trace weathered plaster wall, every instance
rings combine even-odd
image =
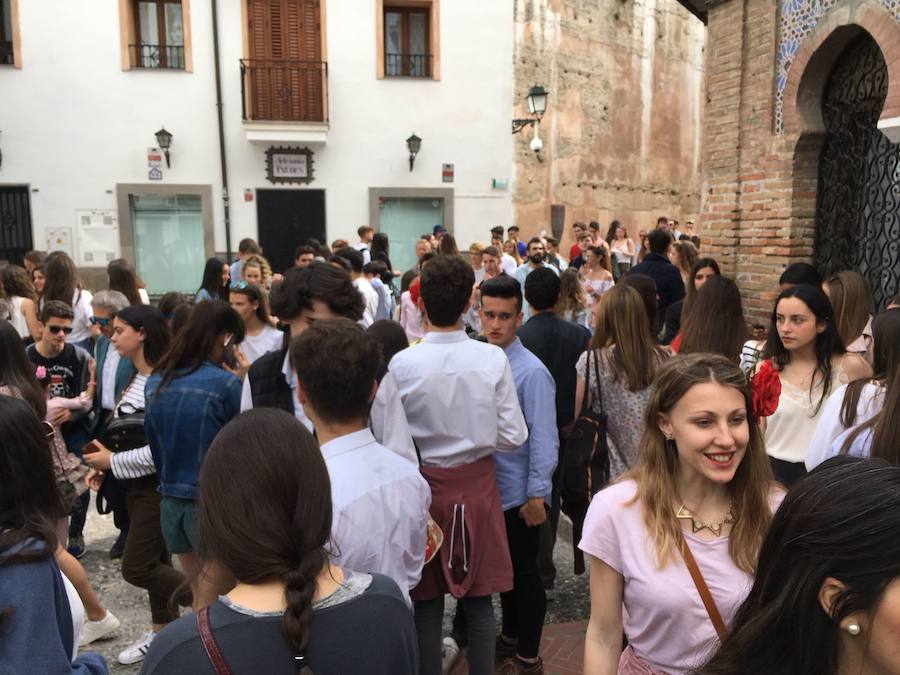
[[[525,236],[544,229],[550,232],[551,204],[566,205],[566,226],[577,220],[598,220],[605,227],[614,217],[624,222],[633,236],[664,214],[683,221],[699,212],[702,150],[700,141],[703,123],[705,26],[675,0],[514,0],[515,42],[515,117],[526,117],[523,100],[530,86],[539,82],[550,91],[550,102],[539,132],[544,146],[538,159],[530,149],[531,129],[515,136],[512,190],[515,217]]]

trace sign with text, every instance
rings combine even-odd
[[[313,170],[313,153],[308,147],[304,148],[276,147],[272,146],[266,151],[267,179],[272,183],[309,183],[314,179]]]
[[[442,164],[442,179],[444,183],[450,183],[454,182],[454,164]]]

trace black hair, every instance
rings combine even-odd
[[[314,256],[318,256],[318,246],[313,246],[308,243],[298,247],[294,254],[294,260],[298,259],[302,255],[307,254],[311,254]]]
[[[245,334],[244,324],[237,312],[221,299],[199,303],[194,307],[185,325],[180,328],[169,348],[161,358],[156,370],[162,375],[159,390],[177,376],[183,376],[195,372],[204,362],[217,358],[217,352],[222,345],[221,336],[227,333],[233,336],[233,345],[243,341]]]
[[[823,280],[820,274],[813,265],[803,262],[797,262],[789,265],[779,277],[779,285],[787,284],[794,285],[806,284],[813,286],[820,287]]]
[[[28,403],[40,419],[44,419],[46,412],[46,395],[35,375],[35,367],[28,357],[21,338],[15,328],[8,321],[0,320],[0,354],[4,354],[0,361],[0,384],[15,392]]]
[[[660,255],[664,255],[671,244],[673,240],[671,233],[666,228],[657,227],[649,232],[646,236],[648,241],[650,251]]]
[[[349,262],[354,273],[363,273],[364,258],[361,252],[351,247],[346,247],[336,252],[335,256],[346,259]]]
[[[542,267],[533,271],[526,277],[524,285],[524,295],[526,300],[533,309],[538,312],[551,309],[556,305],[560,294],[561,281],[559,276],[553,269]]]
[[[541,244],[543,247],[544,241],[539,237],[535,236],[528,240],[527,247],[530,247],[532,244],[537,243]]]
[[[107,271],[109,283],[108,286],[109,290],[119,291],[125,296],[131,305],[141,304],[142,300],[140,296],[139,289],[144,288],[144,283],[139,277],[131,264],[126,260],[121,258],[110,261],[107,267]]]
[[[213,299],[217,298],[227,301],[228,297],[228,283],[222,283],[222,271],[225,266],[225,262],[216,257],[211,257],[206,261],[202,279],[199,289],[205,289]]]
[[[180,305],[188,303],[188,301],[184,294],[177,292],[168,292],[159,299],[157,306],[164,316],[169,320],[171,320],[171,316]]]
[[[44,302],[40,312],[39,320],[45,325],[51,318],[57,318],[72,321],[74,318],[74,313],[70,303],[56,300],[50,300]]]
[[[876,608],[888,586],[900,573],[900,468],[875,460],[841,456],[827,461],[795,483],[776,512],[761,547],[755,581],[746,599],[738,609],[728,632],[711,660],[693,675],[732,675],[736,673],[764,673],[768,675],[837,675],[840,659],[840,622],[852,614],[868,612]],[[846,587],[837,596],[828,611],[821,606],[820,591],[827,578],[836,579]]]
[[[353,272],[353,267],[349,259],[338,255],[330,255],[327,259],[327,263],[333,266],[337,266],[343,271],[349,274]]]
[[[363,265],[363,273],[380,277],[388,271],[387,265],[381,261],[373,261]]]
[[[404,272],[401,277],[400,292],[401,294],[409,290],[410,283],[420,275],[417,269],[413,268]]]
[[[328,422],[345,422],[364,421],[368,413],[373,386],[376,381],[383,362],[381,345],[375,337],[369,335],[357,324],[347,319],[319,320],[291,340],[290,356],[300,384],[315,414]]]
[[[132,327],[135,331],[144,330],[143,354],[147,364],[153,367],[159,362],[171,344],[171,336],[168,324],[164,316],[158,308],[140,304],[127,307],[117,313],[116,318]]]
[[[306,656],[317,576],[328,565],[329,555],[326,546],[330,537],[332,518],[331,486],[327,469],[317,443],[307,428],[288,412],[272,408],[256,408],[235,417],[219,431],[211,444],[200,468],[197,523],[199,557],[205,561],[215,561],[233,574],[240,583],[256,584],[277,579],[285,584],[286,609],[281,619],[285,639],[298,656]]]
[[[657,290],[655,282],[652,278],[646,275],[631,273],[620,279],[620,283],[635,289],[641,296],[650,322],[651,332],[655,324],[658,311],[658,303]]]
[[[435,327],[450,327],[456,324],[470,299],[474,283],[474,272],[469,264],[458,256],[440,255],[429,261],[422,270],[420,280],[420,296],[423,301],[428,319]]]
[[[47,426],[26,401],[12,396],[0,395],[0,462],[0,529],[0,566],[26,560],[40,560],[53,556],[57,548],[56,521],[66,514],[55,480]],[[29,544],[36,540],[44,545],[39,548]],[[0,613],[0,623],[5,620],[7,612]]]
[[[285,322],[298,317],[302,311],[312,309],[313,300],[324,302],[334,314],[356,321],[362,319],[364,308],[364,302],[360,293],[353,284],[347,272],[332,265],[315,260],[311,265],[303,269],[293,269],[286,272],[283,281],[274,287],[270,295],[271,312]]]
[[[819,287],[806,284],[800,284],[788,288],[781,292],[774,303],[769,331],[763,357],[771,360],[777,370],[781,371],[790,362],[791,354],[784,346],[778,333],[776,316],[779,301],[789,298],[796,298],[804,303],[813,315],[816,323],[825,323],[825,329],[816,335],[814,346],[817,363],[816,372],[820,375],[823,386],[822,393],[814,409],[816,415],[822,404],[831,392],[832,366],[832,357],[845,354],[845,346],[837,330],[833,309],[827,297]],[[812,376],[810,384],[810,396],[816,385],[816,377]]]
[[[370,252],[373,259],[377,253],[383,253],[386,258],[389,258],[389,253],[390,249],[389,238],[387,234],[383,232],[375,232],[370,247]]]
[[[379,382],[386,372],[388,364],[395,355],[409,346],[409,341],[405,331],[401,325],[397,322],[392,320],[378,320],[368,327],[366,331],[369,335],[373,336],[381,345],[383,357],[383,364],[379,374]]]
[[[514,277],[507,275],[501,275],[484,281],[479,288],[481,297],[490,297],[508,299],[515,299],[517,312],[521,312],[523,307],[523,299],[521,287],[519,283]]]

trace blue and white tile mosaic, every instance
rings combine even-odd
[[[783,105],[784,89],[789,68],[803,40],[813,31],[820,20],[828,11],[838,4],[838,0],[779,0],[778,48],[776,57],[775,88],[775,131],[779,134],[783,132]],[[892,13],[896,19],[900,22],[900,0],[876,0]]]

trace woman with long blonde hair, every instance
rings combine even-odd
[[[566,321],[591,329],[587,305],[587,296],[581,283],[577,270],[571,267],[561,273],[560,278],[560,293],[555,310],[558,315]]]
[[[691,276],[694,265],[697,261],[698,257],[698,251],[696,247],[692,242],[684,240],[674,241],[670,248],[669,253],[669,260],[680,272],[684,285],[687,288],[691,282]]]
[[[638,291],[628,286],[618,284],[601,297],[594,334],[588,349],[580,358],[576,366],[577,372],[575,410],[580,410],[585,391],[589,388],[594,412],[607,414],[608,432],[613,443],[610,452],[610,476],[614,479],[636,464],[638,443],[644,430],[644,413],[650,394],[650,386],[658,368],[668,357],[668,352],[659,346],[653,338],[644,303]]]
[[[591,556],[591,612],[585,644],[584,671],[591,673],[632,673],[682,675],[701,664],[713,649],[749,590],[762,540],[783,494],[773,485],[762,436],[752,415],[749,385],[737,365],[719,355],[694,354],[675,356],[659,369],[646,412],[646,429],[640,443],[638,466],[617,483],[594,495],[586,518],[580,548]],[[629,646],[622,652],[622,632],[629,638]]]

